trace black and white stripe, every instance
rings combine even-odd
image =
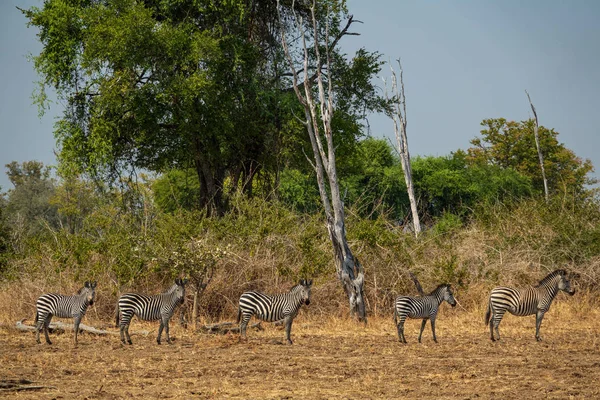
[[[427,320],[431,320],[431,325],[433,336],[433,340],[437,342],[435,330],[435,322],[440,304],[446,300],[453,308],[456,304],[451,288],[449,284],[441,284],[428,295],[420,297],[398,296],[395,301],[394,317],[394,321],[397,327],[398,335],[401,342],[406,343],[404,332],[404,323],[407,318],[422,319],[422,322],[418,340],[420,342]]]
[[[537,286],[522,289],[518,289],[507,287],[497,287],[492,290],[490,294],[487,311],[485,317],[485,325],[489,324],[491,341],[500,340],[499,325],[506,311],[514,315],[519,316],[536,315],[536,332],[535,336],[537,341],[542,341],[539,333],[542,320],[545,314],[549,309],[553,300],[560,290],[564,291],[570,295],[574,294],[575,290],[571,288],[569,277],[567,272],[562,269],[558,269],[549,274],[540,281]],[[494,336],[494,329],[496,333],[497,339]]]
[[[77,340],[80,323],[89,305],[92,305],[95,299],[95,294],[96,282],[85,282],[84,287],[79,290],[77,295],[69,296],[53,293],[43,295],[38,298],[36,304],[36,340],[39,345],[40,342],[40,331],[43,330],[47,344],[51,344],[48,333],[48,327],[53,316],[61,318],[74,318],[74,342],[77,346]]]
[[[132,343],[129,333],[129,325],[134,315],[143,320],[151,321],[160,320],[160,325],[157,338],[157,343],[161,345],[161,335],[164,328],[168,344],[172,344],[169,334],[169,321],[173,314],[179,304],[183,303],[185,295],[185,286],[187,279],[178,279],[166,292],[156,295],[148,295],[133,293],[127,293],[120,296],[117,307],[116,314],[116,324],[120,329],[120,335],[122,344]]]
[[[239,300],[238,316],[237,321],[240,322],[240,333],[242,338],[246,339],[246,328],[249,321],[253,315],[262,320],[270,322],[283,320],[285,327],[286,337],[288,344],[292,344],[290,336],[292,323],[302,304],[309,305],[312,281],[307,281],[303,279],[287,293],[275,295],[268,295],[258,292],[252,291],[243,293]]]

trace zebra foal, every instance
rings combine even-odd
[[[132,344],[129,332],[129,327],[132,317],[136,315],[142,320],[152,321],[156,320],[160,320],[160,324],[156,343],[161,344],[161,336],[164,328],[168,344],[172,344],[169,334],[169,321],[178,305],[183,303],[185,296],[185,285],[188,280],[178,278],[173,285],[166,292],[156,295],[148,295],[133,293],[128,293],[121,295],[118,301],[116,313],[116,326],[120,328],[120,337],[123,344]]]
[[[489,325],[491,341],[500,340],[499,325],[506,311],[517,316],[521,316],[536,315],[536,333],[535,335],[537,342],[542,340],[539,333],[544,314],[548,311],[554,298],[555,298],[559,291],[563,291],[571,295],[575,295],[575,290],[571,288],[569,274],[563,269],[559,269],[552,272],[545,277],[534,287],[519,289],[508,287],[496,287],[490,293],[487,310],[485,316],[485,324]],[[494,329],[496,333],[497,339],[494,336]]]
[[[37,299],[36,306],[36,315],[35,319],[36,327],[36,342],[40,345],[40,331],[43,330],[47,344],[52,344],[49,338],[48,329],[50,323],[53,316],[61,318],[74,318],[74,343],[77,347],[79,326],[82,319],[86,312],[88,306],[93,304],[95,299],[95,289],[98,282],[85,282],[84,287],[79,290],[77,295],[69,296],[54,293],[44,294]]]
[[[273,295],[269,295],[254,291],[244,292],[240,297],[239,302],[237,322],[240,323],[240,333],[242,338],[246,340],[246,329],[249,321],[253,315],[262,320],[269,322],[273,322],[283,320],[285,326],[285,330],[287,343],[291,345],[293,343],[290,337],[292,324],[293,321],[303,303],[309,306],[312,280],[307,281],[303,279],[287,293]]]
[[[441,284],[428,295],[418,297],[402,296],[398,296],[395,301],[394,314],[394,321],[396,325],[400,342],[407,344],[404,333],[404,323],[407,318],[418,319],[422,319],[422,322],[418,339],[419,343],[421,343],[422,334],[428,319],[430,319],[434,343],[437,342],[435,327],[435,322],[440,304],[444,301],[448,302],[452,307],[456,306],[456,302],[449,284]]]

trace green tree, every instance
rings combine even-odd
[[[231,190],[242,190],[252,195],[254,179],[262,178],[264,191],[270,194],[285,163],[281,158],[286,140],[283,136],[294,132],[288,121],[295,118],[289,100],[293,93],[286,81],[279,40],[279,30],[288,28],[288,22],[278,24],[275,3],[267,1],[251,2],[236,0],[224,3],[211,0],[113,0],[104,2],[47,0],[43,7],[24,10],[30,25],[39,28],[39,38],[43,46],[42,52],[33,59],[42,79],[37,101],[45,105],[45,87],[53,87],[67,105],[64,117],[58,123],[55,133],[60,151],[59,161],[62,169],[86,174],[106,182],[118,182],[121,175],[141,170],[163,173],[174,169],[195,171],[199,181],[198,205],[213,214],[224,212],[227,181]],[[359,109],[360,98],[365,99],[365,104],[377,104],[377,95],[369,79],[377,69],[378,55],[361,51],[350,61],[340,54],[334,55],[344,61],[338,69],[331,71],[347,89],[339,102],[344,104],[345,118],[339,121],[340,130],[349,131],[347,141],[340,140],[339,145],[352,144],[358,130],[357,120],[365,113],[365,106]],[[296,3],[296,13],[307,14],[306,7]],[[293,6],[287,2],[283,5],[284,13]]]
[[[57,209],[50,201],[55,192],[56,186],[50,175],[50,167],[45,167],[40,161],[28,161],[21,163],[14,161],[6,165],[8,178],[15,187],[7,192],[7,201],[5,210],[7,223],[11,230],[14,248],[18,251],[23,251],[24,240],[31,236],[42,232],[47,224],[52,227],[56,227],[60,225]]]
[[[162,175],[153,182],[152,187],[154,199],[162,211],[167,212],[173,212],[181,208],[188,210],[194,209],[197,205],[198,194],[200,190],[200,185],[197,176],[194,171],[190,170],[172,170]]]
[[[485,128],[481,130],[481,136],[470,141],[473,146],[468,149],[468,160],[473,164],[482,165],[487,164],[496,165],[504,169],[510,168],[531,179],[536,191],[543,191],[543,183],[534,135],[534,121],[530,120],[518,122],[499,119],[485,119],[481,124]],[[583,160],[576,156],[573,152],[558,141],[558,133],[554,130],[539,126],[540,149],[544,156],[544,164],[550,192],[564,192],[582,194],[586,192],[586,185],[596,183],[589,175],[594,170],[591,161],[587,159]]]
[[[530,196],[532,189],[530,179],[510,168],[502,168],[496,165],[484,164],[469,164],[467,155],[464,151],[458,150],[449,156],[441,157],[417,157],[413,159],[413,174],[417,196],[422,214],[431,217],[441,217],[445,212],[463,216],[469,215],[474,206],[481,203],[510,200]]]

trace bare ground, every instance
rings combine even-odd
[[[131,330],[154,329],[150,336],[133,336],[134,346],[122,346],[116,336],[101,337],[81,333],[79,348],[72,346],[72,332],[51,336],[54,345],[36,345],[33,333],[22,333],[9,326],[0,326],[0,380],[25,379],[49,388],[32,391],[0,391],[0,395],[16,399],[65,399],[76,398],[99,399],[142,398],[210,399],[217,398],[292,399],[425,398],[558,398],[600,398],[600,342],[598,332],[598,310],[576,313],[567,305],[559,304],[546,315],[542,328],[543,343],[534,340],[534,318],[506,317],[501,326],[502,340],[492,344],[483,325],[482,310],[466,311],[444,307],[437,323],[438,344],[432,342],[429,324],[426,329],[422,345],[417,342],[419,321],[408,321],[406,327],[407,345],[399,344],[391,318],[372,318],[366,328],[351,320],[303,314],[298,317],[292,330],[293,346],[283,345],[283,329],[267,325],[263,332],[249,331],[247,341],[240,341],[237,335],[220,336],[196,333],[172,324],[173,345],[156,345],[155,338],[157,324],[143,324],[134,319]]]

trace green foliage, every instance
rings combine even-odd
[[[298,170],[289,168],[283,170],[280,177],[280,182],[278,190],[279,197],[282,202],[295,210],[302,212],[315,213],[321,206],[321,202],[319,192],[314,174],[313,175],[305,174]]]
[[[231,192],[238,190],[252,196],[254,180],[262,180],[260,188],[269,194],[283,165],[294,165],[297,159],[286,157],[298,151],[297,143],[310,151],[306,133],[292,122],[298,106],[285,75],[287,64],[283,62],[279,40],[280,30],[291,30],[292,24],[287,17],[292,5],[282,2],[283,23],[277,23],[276,3],[236,1],[227,2],[175,0],[155,1],[115,0],[103,2],[47,0],[42,8],[33,7],[24,11],[30,25],[40,29],[41,53],[33,58],[42,81],[37,100],[44,106],[45,88],[52,85],[67,105],[64,116],[56,125],[55,135],[60,149],[60,168],[64,173],[85,174],[106,183],[118,183],[121,174],[141,169],[161,173],[174,170],[194,170],[198,183],[196,204],[219,216],[225,212],[227,183]],[[342,155],[351,153],[361,132],[360,120],[368,110],[379,110],[383,106],[371,79],[380,69],[380,54],[360,50],[352,60],[334,50],[335,67],[329,75],[339,91],[336,117],[337,145]],[[334,35],[346,7],[336,3],[331,29]],[[162,207],[173,210],[173,202],[162,196]],[[295,12],[306,15],[308,9],[297,6]],[[320,23],[326,19],[326,13],[319,13]],[[183,207],[193,204],[187,198]],[[302,169],[308,168],[303,159]]]
[[[452,233],[458,231],[463,225],[461,218],[458,215],[447,212],[445,212],[436,222],[433,228],[433,232],[437,235],[444,235]]]
[[[415,157],[412,161],[413,176],[416,194],[422,211],[425,215],[434,216],[439,216],[447,212],[463,216],[470,214],[473,207],[482,202],[492,202],[516,199],[529,196],[532,190],[529,179],[510,169],[503,169],[493,165],[469,165],[464,153],[460,150],[447,157]]]
[[[8,191],[4,214],[6,224],[11,227],[11,245],[14,251],[22,252],[28,238],[40,233],[45,230],[45,225],[56,228],[60,223],[57,208],[49,202],[55,191],[55,182],[50,176],[50,167],[44,167],[43,163],[35,161],[27,161],[20,164],[14,161],[6,165],[8,177],[15,187]]]
[[[200,190],[200,186],[197,174],[191,170],[171,170],[158,178],[153,182],[152,187],[154,199],[161,210],[165,212],[174,212],[179,209],[191,210],[198,207],[198,198]]]
[[[356,152],[349,160],[349,167],[341,172],[341,189],[345,196],[345,203],[354,205],[357,211],[363,216],[375,216],[390,213],[394,218],[402,219],[408,206],[408,199],[404,180],[399,162],[393,154],[391,146],[383,139],[366,138],[360,142]]]
[[[485,128],[481,130],[482,137],[475,138],[470,142],[475,146],[468,150],[468,161],[473,164],[482,165],[496,165],[503,169],[512,169],[531,179],[534,188],[539,192],[543,192],[543,184],[540,165],[533,132],[534,124],[532,120],[517,122],[499,118],[485,120],[480,124]],[[582,160],[558,141],[558,132],[540,125],[538,133],[541,151],[544,159],[544,166],[549,188],[552,193],[574,193],[581,195],[586,193],[585,186],[596,182],[588,175],[594,170],[590,160]]]

